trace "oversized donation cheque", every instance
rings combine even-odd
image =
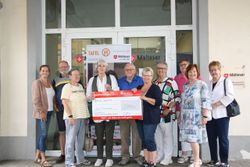
[[[141,91],[131,92],[133,91],[128,90],[124,90],[122,91],[117,91],[97,92],[93,92],[93,95],[95,99],[92,101],[92,116],[93,120],[122,120],[135,119],[142,120],[143,116],[142,115],[142,102],[140,98],[141,94]]]

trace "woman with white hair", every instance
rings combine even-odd
[[[115,121],[109,120],[97,120],[99,121],[94,121],[95,123],[95,129],[97,140],[96,138],[97,146],[97,159],[94,165],[95,166],[101,166],[103,163],[103,157],[104,135],[105,133],[106,147],[106,154],[107,160],[105,166],[106,167],[111,167],[113,164],[112,156],[113,148],[113,136],[115,124]],[[88,99],[92,100],[93,99],[92,92],[102,92],[115,90],[119,90],[118,86],[117,81],[113,75],[108,75],[106,74],[107,66],[108,64],[103,60],[99,60],[97,63],[97,70],[98,74],[90,79],[87,86],[87,95]]]
[[[158,123],[159,125],[160,119],[160,107],[162,103],[162,97],[160,88],[152,82],[153,80],[153,72],[152,68],[148,67],[145,67],[142,72],[142,76],[144,84],[141,88],[142,93],[141,98],[143,102],[143,120],[137,121],[138,130],[142,143],[142,148],[144,152],[144,155],[145,161],[142,166],[152,167],[156,167],[156,150],[155,133]]]

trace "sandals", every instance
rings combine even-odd
[[[51,165],[47,160],[45,160],[39,164],[41,164],[41,167],[52,167],[52,163]]]
[[[39,164],[41,163],[41,159],[37,157],[34,161],[34,163]]]
[[[202,161],[200,160],[197,162],[195,162],[195,161],[187,167],[198,167],[196,166],[201,167],[202,163]]]

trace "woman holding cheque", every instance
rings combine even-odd
[[[105,167],[111,167],[113,164],[112,156],[113,148],[113,138],[115,123],[115,121],[111,120],[95,120],[95,131],[97,139],[96,138],[97,146],[97,159],[94,165],[95,166],[101,166],[103,163],[103,158],[104,134],[105,132],[106,146],[106,154],[107,160],[105,164]],[[106,74],[107,66],[108,64],[103,60],[99,60],[97,63],[97,70],[98,74],[90,79],[87,86],[87,96],[89,100],[93,100],[92,92],[102,92],[114,90],[119,90],[118,86],[117,81],[113,75],[108,75]]]
[[[145,161],[143,165],[141,166],[155,167],[156,165],[156,148],[155,137],[155,133],[157,126],[160,121],[160,106],[162,103],[162,97],[160,88],[156,85],[152,83],[153,77],[153,72],[152,68],[148,67],[145,67],[142,72],[142,76],[144,83],[144,84],[141,88],[142,94],[141,98],[143,102],[143,120],[139,121],[140,120],[137,121],[138,131],[142,142],[142,146],[144,153]]]

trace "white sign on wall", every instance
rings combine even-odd
[[[245,74],[245,67],[246,67],[245,65],[241,65],[241,66],[230,67],[226,68],[222,71],[224,71],[224,77],[226,77],[227,79],[227,77],[231,79],[234,86],[245,88],[246,83]]]
[[[131,44],[125,44],[115,45],[111,44],[113,45],[87,45],[86,48],[86,62],[89,63],[95,63],[99,60],[102,59],[106,61],[108,63],[130,63],[131,61]]]

